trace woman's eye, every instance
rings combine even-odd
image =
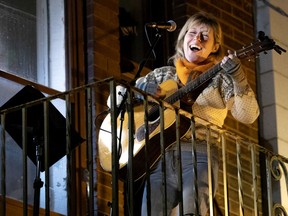
[[[203,35],[203,39],[206,40],[208,39],[208,35]]]
[[[189,32],[190,35],[196,35],[198,33],[194,32]]]

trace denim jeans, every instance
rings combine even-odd
[[[191,215],[195,214],[194,200],[195,196],[193,192],[194,175],[192,171],[193,167],[192,152],[188,151],[181,151],[182,167],[183,191],[183,205],[184,215]],[[179,196],[177,170],[177,151],[173,150],[168,150],[165,155],[166,163],[166,173],[167,195],[167,215],[170,215],[173,208],[177,206],[179,201]],[[209,196],[207,152],[201,150],[197,155],[198,193],[198,197],[199,215],[205,216],[209,206]],[[162,185],[162,174],[161,161],[159,161],[157,165],[150,175],[151,189],[151,216],[164,216],[162,199],[164,192]],[[211,149],[211,162],[212,166],[213,192],[214,196],[216,191],[218,182],[218,151],[216,146]],[[142,216],[147,216],[147,206],[146,189],[147,185],[145,185],[142,202]]]

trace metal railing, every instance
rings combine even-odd
[[[20,173],[23,179],[20,199],[23,204],[23,215],[28,215],[28,205],[34,205],[33,213],[38,212],[39,200],[34,198],[39,196],[42,180],[38,173],[44,170],[44,187],[45,205],[40,208],[45,208],[46,214],[56,209],[50,207],[54,198],[51,194],[51,177],[50,168],[64,155],[67,160],[65,171],[67,176],[65,184],[67,210],[64,214],[71,215],[72,203],[71,172],[75,168],[71,162],[71,156],[74,149],[84,141],[87,148],[87,160],[86,175],[87,187],[85,193],[87,193],[87,215],[97,215],[97,194],[94,189],[97,182],[97,175],[95,157],[99,154],[101,164],[107,172],[111,173],[112,180],[111,215],[119,215],[119,180],[124,176],[127,184],[125,188],[126,211],[133,215],[135,211],[134,206],[135,189],[133,183],[142,177],[141,173],[137,173],[139,166],[143,167],[148,187],[150,183],[149,176],[152,158],[150,140],[158,138],[159,160],[165,165],[164,154],[166,146],[164,141],[173,131],[179,157],[181,159],[180,130],[184,121],[189,124],[189,130],[191,130],[191,152],[196,156],[195,118],[192,114],[145,93],[120,81],[111,78],[65,92],[23,103],[5,109],[1,108],[1,137],[0,141],[1,153],[1,215],[6,215],[6,197],[13,197],[7,189],[9,166],[7,155],[7,145],[10,141],[9,135],[21,148],[22,156]],[[232,132],[218,128],[205,121],[201,121],[206,135],[208,160],[209,198],[209,215],[287,215],[287,210],[273,191],[275,184],[284,179],[279,189],[288,193],[287,158],[269,151],[254,140],[250,140]],[[212,192],[212,185],[210,151],[210,142],[216,134],[218,138],[217,147],[219,151],[219,182],[215,198]],[[152,127],[148,119],[151,99],[156,104],[160,119],[154,127],[160,129],[155,135],[149,133],[148,127]],[[125,103],[125,112],[121,113],[116,105],[118,94],[115,87],[120,84],[127,88],[127,103]],[[108,94],[109,92],[111,100],[111,108],[104,112],[105,117],[100,126],[95,125],[95,119],[102,115],[99,111],[105,107]],[[85,108],[85,120],[74,119],[76,106]],[[167,112],[175,117],[171,129],[165,134],[167,124],[165,116]],[[64,103],[64,115],[54,109],[54,100],[60,100]],[[29,173],[29,162],[27,158],[31,159],[36,166],[36,175]],[[183,191],[181,185],[182,180],[181,163],[179,163],[179,192]],[[61,152],[55,144],[55,136],[63,141]],[[28,179],[32,174],[34,199],[31,203],[31,185]],[[181,201],[177,209],[178,213],[183,215],[183,205]],[[101,136],[106,142],[100,150]],[[140,150],[144,159],[137,162]],[[197,184],[191,183],[194,187],[195,196],[197,196]],[[33,107],[41,110],[37,117]],[[135,99],[135,95],[142,95],[142,100]],[[81,127],[75,127],[75,122],[81,122]],[[18,138],[12,138],[16,129]],[[103,89],[107,89],[107,95],[103,96]],[[51,134],[59,129],[61,134]],[[148,188],[148,204],[151,192]],[[56,151],[60,152],[59,156],[54,156]],[[58,123],[62,125],[60,129],[56,127]],[[140,136],[136,142],[135,135]],[[143,130],[139,131],[139,123]],[[33,144],[33,152],[29,150]],[[140,122],[134,122],[140,117]],[[105,120],[111,124],[105,125]],[[164,195],[163,200],[164,205],[166,200]],[[196,199],[194,205],[198,207]],[[193,171],[197,174],[197,168]],[[55,120],[56,124],[51,126]],[[138,153],[133,155],[133,151]],[[124,122],[120,119],[125,118]]]

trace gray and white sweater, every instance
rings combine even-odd
[[[259,114],[259,107],[254,93],[247,81],[241,68],[235,79],[231,76],[222,71],[221,71],[212,79],[210,83],[197,98],[192,107],[192,110],[194,115],[220,127],[222,127],[228,112],[230,110],[233,117],[240,122],[247,124],[253,123],[257,118]],[[179,82],[175,67],[169,66],[158,68],[152,71],[145,76],[140,78],[136,82],[136,87],[151,94],[156,92],[158,85],[170,79]]]
[[[206,130],[203,126],[203,120],[221,128],[223,125],[229,110],[236,120],[245,124],[251,124],[256,120],[259,114],[259,107],[254,93],[249,85],[241,67],[233,76],[226,73],[222,70],[214,77],[206,88],[201,92],[192,106],[192,112],[195,117],[196,127],[196,138],[201,141],[198,143],[204,143],[200,140],[205,140]],[[173,80],[180,83],[179,79],[176,72],[176,68],[172,66],[166,66],[155,69],[146,75],[137,80],[135,86],[144,91],[151,94],[155,94],[159,85],[168,80]],[[182,137],[182,150],[187,151],[191,150],[191,145],[189,144],[191,136],[191,133],[187,133],[185,137]],[[120,104],[122,97],[118,95],[117,104]],[[217,142],[218,138],[217,135],[213,138],[212,142]],[[118,90],[123,91],[125,90],[119,86]],[[171,149],[175,149],[175,145],[173,145]]]

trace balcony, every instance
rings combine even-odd
[[[173,138],[177,144],[177,158],[181,158],[179,142],[184,121],[192,135],[190,139],[192,153],[196,155],[195,122],[195,116],[186,111],[144,93],[120,81],[112,79],[106,79],[69,91],[48,95],[29,85],[24,85],[1,106],[1,169],[1,215],[10,215],[17,206],[19,215],[43,214],[68,215],[77,215],[77,208],[84,208],[86,215],[125,215],[127,211],[132,215],[136,215],[138,204],[136,200],[137,184],[144,174],[147,180],[154,160],[159,160],[165,162],[163,158],[165,146],[164,139]],[[269,150],[266,143],[262,143],[255,139],[250,139],[234,132],[225,130],[200,119],[202,129],[207,141],[207,155],[211,155],[211,142],[217,136],[217,147],[219,154],[219,166],[218,179],[219,183],[215,198],[212,194],[212,167],[211,158],[208,159],[209,199],[209,215],[223,215],[227,216],[240,215],[287,215],[287,204],[281,200],[288,195],[288,176],[287,171],[288,159]],[[116,105],[116,97],[120,97],[115,90],[119,83],[127,88],[127,102],[122,116]],[[148,118],[151,99],[156,106],[160,116],[155,127],[149,126]],[[106,100],[109,93],[111,97],[111,109],[106,109]],[[64,182],[59,182],[57,176],[59,172],[64,173]],[[182,214],[184,206],[180,204],[174,212]],[[135,100],[134,94],[142,95],[143,101]],[[148,133],[147,126],[154,128],[156,134]],[[121,154],[119,155],[118,143],[121,135]],[[179,168],[178,179],[182,183],[182,172]],[[64,159],[65,166],[57,165],[58,161]],[[151,147],[156,147],[158,151],[156,155],[151,151]],[[191,183],[197,196],[197,184]],[[123,125],[118,117],[124,117]],[[135,132],[139,136],[134,143]],[[14,162],[21,165],[15,169]],[[57,203],[65,207],[59,209]],[[62,193],[63,199],[56,195]],[[172,123],[167,123],[167,119],[171,119]],[[165,183],[165,171],[162,176]],[[148,192],[147,204],[150,201]],[[197,167],[192,172],[197,173]],[[182,189],[179,183],[180,195]],[[197,206],[197,201],[191,205]],[[165,205],[165,196],[162,201]],[[178,165],[181,169],[180,159]],[[17,148],[18,154],[14,154]]]

